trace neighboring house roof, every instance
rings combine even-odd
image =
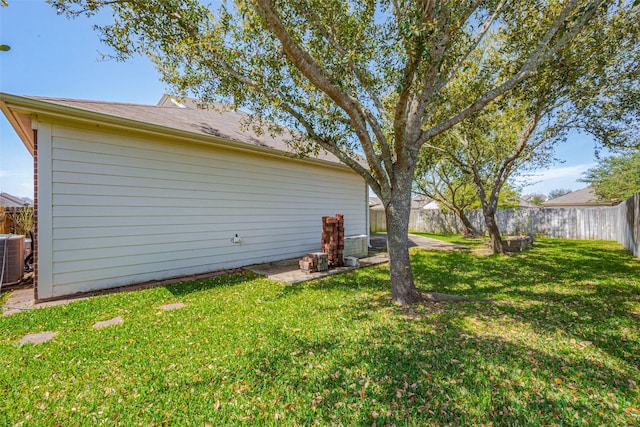
[[[384,208],[380,199],[379,198],[374,196],[370,196],[369,199],[369,205],[370,209],[378,209],[383,210]]]
[[[517,206],[520,208],[540,208],[541,206],[536,205],[523,198],[521,198]]]
[[[190,134],[205,139],[238,147],[247,146],[259,151],[276,151],[295,157],[296,154],[287,143],[292,133],[273,136],[267,131],[261,134],[254,132],[252,128],[244,125],[249,114],[239,111],[224,111],[220,112],[198,109],[194,100],[176,101],[166,95],[162,97],[158,105],[149,105],[44,97],[24,97],[0,93],[0,106],[14,126],[29,150],[33,152],[33,139],[27,116],[32,113],[41,113],[63,118],[83,119],[95,123],[104,123],[131,127],[146,131],[178,134],[186,136]],[[333,163],[341,163],[334,155],[321,150],[313,160],[321,160]]]
[[[605,202],[598,200],[594,190],[592,187],[587,187],[582,189],[571,192],[564,195],[547,201],[542,203],[542,207],[583,207],[606,206],[611,206],[616,203],[610,202]]]
[[[420,195],[414,197],[411,201],[411,209],[425,209],[427,205],[433,202],[431,198],[424,196]],[[369,199],[369,205],[370,209],[377,210],[384,210],[384,206],[379,198],[371,196]]]
[[[425,205],[422,209],[425,210],[439,210],[440,208],[439,204],[437,201],[433,200],[432,201]]]
[[[432,199],[426,196],[422,195],[418,195],[413,198],[411,202],[411,209],[422,209],[428,204],[432,201]]]
[[[19,208],[33,205],[33,203],[21,198],[12,195],[1,191],[0,196],[0,206],[7,208]]]

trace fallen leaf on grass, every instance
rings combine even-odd
[[[365,396],[366,388],[364,387],[358,391],[358,393],[361,399],[364,399]]]
[[[433,379],[433,375],[428,372],[424,370],[422,370],[423,375],[425,375],[425,376],[429,382],[430,381]]]

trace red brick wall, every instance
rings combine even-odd
[[[38,261],[39,257],[38,244],[39,241],[38,236],[38,211],[39,213],[38,204],[38,137],[37,130],[33,130],[33,137],[34,149],[33,153],[34,165],[34,242],[34,260],[33,264],[34,272],[34,296],[37,301],[38,298]]]

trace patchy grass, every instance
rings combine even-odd
[[[415,278],[421,289],[492,299],[494,304],[483,302],[447,303],[402,309],[389,303],[388,270],[382,265],[291,287],[246,273],[110,296],[0,318],[0,425],[55,425],[341,425],[639,425],[640,291],[640,263],[614,243],[538,240],[531,251],[507,257],[479,257],[472,254],[412,250]],[[59,334],[47,344],[15,345],[25,333],[56,330]],[[125,324],[93,329],[92,323],[122,315]],[[187,307],[161,312],[159,305],[183,301]]]
[[[11,294],[11,291],[8,291],[2,290],[2,292],[0,292],[0,306],[5,304]]]

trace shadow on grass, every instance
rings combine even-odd
[[[628,328],[637,330],[637,320],[628,306],[640,303],[640,262],[632,257],[624,249],[612,249],[610,245],[596,245],[592,242],[545,241],[536,243],[535,250],[512,256],[476,257],[458,253],[419,252],[414,255],[414,270],[418,283],[437,291],[504,300],[509,300],[515,303],[500,305],[503,312],[528,322],[544,332],[552,332],[559,329],[577,339],[589,341],[613,355],[633,364],[638,364],[639,343],[627,337]]]
[[[191,281],[182,282],[174,284],[163,286],[166,289],[173,295],[177,297],[182,297],[194,293],[216,288],[229,287],[248,283],[260,276],[249,271],[244,271],[240,273],[234,273],[224,274],[208,278]]]
[[[565,356],[545,353],[500,340],[473,337],[473,349],[483,348],[481,359],[489,357],[493,364],[504,365],[504,358],[517,354],[525,360],[535,360],[536,365],[545,366],[547,383],[553,386],[568,375],[572,377],[572,390],[592,390],[598,396],[597,389],[608,387],[621,394],[630,402],[637,400],[638,364],[640,350],[637,319],[640,300],[640,263],[625,251],[606,244],[599,245],[592,242],[538,241],[533,251],[511,256],[479,257],[463,253],[449,252],[417,251],[412,254],[416,283],[425,290],[497,300],[488,317],[503,316],[528,325],[539,336],[552,336],[556,340],[566,340],[567,349],[582,345],[610,354],[623,368],[609,368],[600,363],[585,359],[568,363]],[[378,291],[389,287],[387,269],[378,268],[345,275],[339,280],[325,280],[301,287],[288,288],[285,294],[292,294],[310,286],[320,289],[349,293],[357,290]],[[525,420],[527,411],[556,413],[573,398],[569,395],[562,397],[556,406],[551,397],[544,395],[526,404],[528,408],[512,419],[519,424]],[[353,315],[354,321],[368,319],[367,311],[389,306],[388,297],[379,295],[366,304],[360,303],[358,313]],[[451,320],[463,314],[483,313],[486,309],[479,305],[459,304],[454,309]],[[449,357],[460,360],[461,343],[457,341]],[[575,411],[587,411],[583,401]],[[502,420],[508,419],[509,411],[502,413]],[[460,419],[455,416],[447,421],[457,423]],[[462,307],[475,306],[469,313]],[[507,350],[494,354],[496,347]],[[611,410],[602,403],[602,411]],[[543,422],[557,422],[551,417]],[[448,322],[447,329],[456,329]],[[619,374],[630,367],[634,370]],[[407,372],[417,367],[409,366]],[[525,368],[518,363],[517,369]],[[413,350],[403,357],[409,357]]]
[[[458,306],[446,305],[442,313],[417,315],[413,309],[406,321],[401,321],[408,311],[376,302],[366,306],[354,301],[341,309],[345,327],[363,332],[326,335],[288,329],[248,331],[268,338],[260,346],[246,348],[236,362],[233,372],[225,370],[204,379],[220,389],[216,397],[246,409],[247,419],[273,422],[273,411],[279,411],[283,424],[310,425],[314,423],[354,425],[390,424],[407,425],[488,425],[569,425],[615,424],[629,419],[624,411],[638,399],[637,391],[631,390],[628,381],[630,373],[573,355],[551,352],[493,335],[474,334],[459,324],[461,318],[478,315],[475,305]],[[380,310],[389,310],[389,321],[366,331],[367,319],[380,317]],[[272,412],[266,414],[257,407],[251,409],[249,396],[257,394]],[[246,400],[238,396],[237,389],[247,396]],[[237,415],[229,413],[230,420],[237,419]],[[198,383],[187,383],[184,388],[192,387]]]
[[[400,308],[390,303],[388,271],[383,265],[288,287],[248,273],[179,284],[137,295],[120,296],[117,305],[133,310],[123,325],[94,331],[86,321],[94,312],[86,308],[52,343],[40,347],[0,345],[6,368],[0,375],[5,405],[0,404],[0,424],[18,425],[29,411],[32,425],[84,425],[95,415],[103,424],[247,425],[637,425],[640,377],[636,355],[640,354],[637,320],[632,311],[638,308],[640,262],[606,245],[555,242],[540,242],[533,251],[510,257],[478,257],[469,254],[413,251],[414,272],[420,289],[493,299],[496,303],[448,303]],[[163,300],[167,297],[192,295],[185,308],[167,313],[144,308]],[[68,322],[68,310],[55,312],[59,322]],[[107,309],[111,297],[91,303]],[[34,313],[34,322],[44,317]]]
[[[541,332],[552,333],[559,330],[576,339],[590,342],[614,356],[637,365],[640,352],[640,343],[628,337],[629,329],[637,331],[637,318],[640,313],[631,311],[629,305],[640,303],[640,261],[631,257],[625,250],[606,243],[546,240],[536,242],[534,250],[509,256],[494,256],[484,257],[460,252],[412,251],[412,264],[416,283],[422,290],[496,300],[502,313],[529,323]],[[283,291],[283,297],[311,288],[333,292],[341,292],[347,295],[362,292],[388,292],[389,286],[388,270],[385,266],[357,270],[352,273],[286,287]],[[388,294],[378,296],[375,306],[379,307],[389,303]],[[364,308],[377,308],[370,305]]]

